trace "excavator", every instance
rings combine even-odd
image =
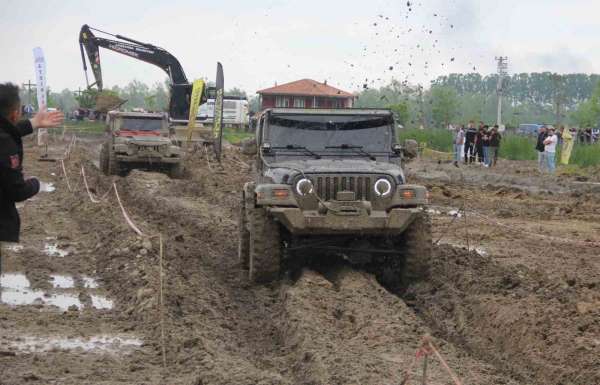
[[[88,88],[96,86],[99,91],[103,90],[103,81],[100,60],[100,48],[104,48],[157,66],[167,73],[171,82],[170,90],[169,115],[172,120],[188,120],[190,100],[192,88],[179,61],[170,53],[166,50],[148,43],[144,43],[121,35],[114,35],[91,27],[86,24],[82,26],[79,37],[81,55]],[[93,84],[89,83],[87,72],[86,53],[95,79]],[[95,36],[92,30],[114,37],[120,40],[113,40]],[[206,101],[208,94],[211,90],[207,90],[202,97],[200,104]]]
[[[215,121],[212,128],[199,127],[188,133],[187,129],[193,85],[189,82],[182,67],[177,58],[163,48],[147,43],[142,42],[117,34],[112,34],[89,26],[85,24],[81,28],[79,36],[80,50],[88,89],[95,87],[101,92],[104,86],[100,61],[100,48],[107,49],[157,66],[168,74],[170,81],[169,120],[176,136],[182,138],[187,136],[187,140],[198,142],[213,142],[218,159],[220,156],[220,145],[222,133],[222,112],[219,122]],[[218,62],[216,87],[205,87],[198,104],[203,104],[210,98],[215,98],[221,112],[224,97],[223,90],[223,75],[222,66]],[[86,54],[95,80],[94,84],[89,83],[86,59]],[[117,40],[96,36],[93,31],[113,37]]]

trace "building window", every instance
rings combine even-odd
[[[336,98],[332,99],[331,100],[331,104],[332,108],[341,108],[342,106],[341,100],[339,99],[334,99]]]
[[[294,98],[294,107],[297,108],[305,108],[305,100],[302,96],[301,98]]]
[[[290,103],[289,98],[280,96],[277,96],[276,99],[276,107],[281,107],[286,108],[290,106]]]

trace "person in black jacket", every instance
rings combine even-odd
[[[34,178],[25,179],[22,172],[23,152],[22,137],[33,133],[34,129],[41,127],[55,127],[60,125],[64,118],[62,113],[41,111],[31,119],[20,121],[21,111],[18,87],[10,83],[0,84],[0,242],[19,242],[20,220],[15,203],[27,200],[39,192],[40,182]]]
[[[541,126],[538,131],[538,135],[536,145],[536,149],[538,152],[538,167],[539,171],[543,173],[547,167],[547,163],[545,155],[545,147],[544,142],[548,135],[547,130],[545,126]]]
[[[465,164],[467,163],[472,164],[475,159],[475,138],[477,134],[477,130],[474,126],[474,122],[470,121],[467,129],[465,134],[464,155],[464,160]]]

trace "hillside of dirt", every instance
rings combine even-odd
[[[593,185],[568,184],[555,188],[540,175],[530,178],[513,168],[452,170],[451,166],[421,160],[410,165],[411,182],[426,184],[431,191],[435,246],[430,276],[398,294],[385,289],[371,274],[342,262],[315,264],[268,286],[250,284],[237,259],[237,218],[241,186],[252,178],[252,159],[229,145],[220,165],[200,150],[187,160],[188,177],[176,181],[160,173],[134,170],[127,177],[105,177],[96,167],[99,140],[78,141],[64,162],[69,184],[59,162],[38,162],[39,150],[27,143],[25,171],[55,185],[56,191],[40,194],[20,207],[23,225],[21,245],[4,245],[0,313],[0,384],[401,384],[408,369],[412,383],[419,383],[423,363],[412,364],[425,336],[429,334],[448,365],[465,384],[600,384],[600,205]],[[428,384],[443,385],[453,383],[445,368],[432,356],[428,366]],[[116,185],[123,207],[144,236],[138,236],[125,220],[114,191]],[[53,142],[54,152],[64,154],[69,139]],[[85,171],[93,202],[88,194],[80,171]]]

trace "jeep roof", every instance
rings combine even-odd
[[[164,119],[166,114],[162,113],[137,112],[114,111],[109,111],[108,114],[111,118],[123,117],[124,118],[135,118],[156,119]]]

